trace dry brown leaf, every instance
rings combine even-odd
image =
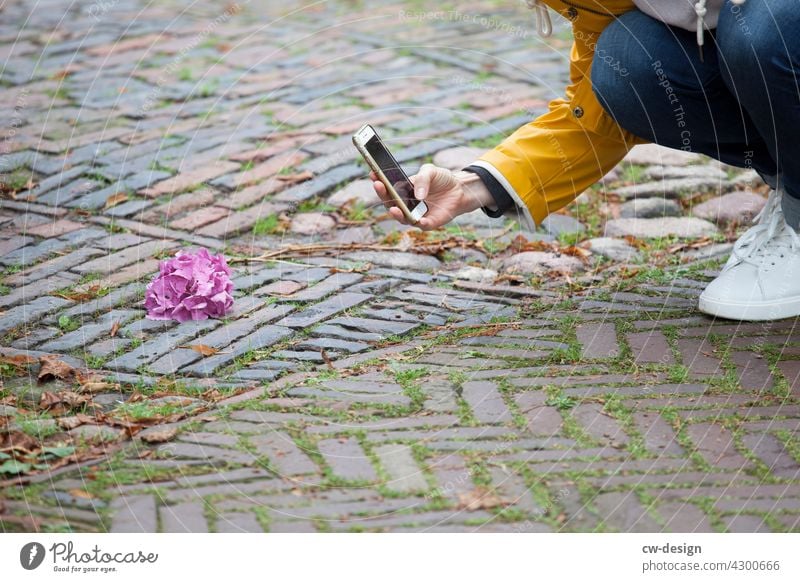
[[[491,509],[499,507],[504,507],[510,505],[510,501],[502,499],[495,492],[484,487],[478,487],[468,492],[458,494],[459,503],[457,508],[469,511],[474,511],[484,509]]]
[[[31,452],[39,447],[39,443],[37,439],[21,431],[12,431],[0,435],[0,452],[8,452],[12,450],[18,450],[30,453]]]
[[[334,366],[331,359],[324,348],[320,348],[320,354],[329,369],[334,369]]]
[[[38,382],[43,383],[56,379],[67,380],[76,376],[76,370],[68,364],[58,359],[58,357],[53,355],[44,355],[39,358],[41,366],[38,376]]]
[[[77,489],[71,489],[67,492],[74,497],[78,498],[91,499],[95,498],[95,496],[89,492],[85,490],[75,488]]]
[[[72,291],[65,293],[55,293],[54,295],[68,300],[80,302],[89,301],[97,298],[103,287],[99,284],[94,284],[82,291]]]
[[[7,364],[17,367],[23,367],[37,362],[37,359],[28,355],[24,354],[15,354],[13,355],[4,355],[0,356],[0,363]]]
[[[182,348],[191,349],[195,351],[205,357],[211,356],[217,354],[219,350],[210,346],[202,344],[192,344],[194,345],[182,346]]]
[[[276,176],[277,180],[284,182],[290,185],[302,182],[310,179],[314,177],[313,173],[309,171],[303,171],[303,172],[291,174],[280,174]]]
[[[128,200],[128,195],[123,192],[118,192],[113,194],[107,198],[105,203],[104,210],[109,209],[119,204]]]
[[[57,419],[58,426],[64,430],[71,430],[80,426],[84,423],[80,416],[66,416]]]
[[[113,383],[100,380],[86,380],[88,381],[81,382],[79,392],[92,394],[100,392],[105,392],[118,391],[121,386],[117,383]]]
[[[41,395],[39,404],[40,408],[47,409],[53,408],[58,405],[62,403],[62,398],[56,394],[52,392],[43,392]]]
[[[120,328],[120,322],[118,321],[114,321],[111,328],[110,333],[110,337],[113,337],[112,338],[116,336]]]
[[[177,435],[177,428],[173,427],[165,427],[157,430],[149,431],[146,433],[141,435],[140,439],[149,444],[154,444],[166,442],[171,440]]]

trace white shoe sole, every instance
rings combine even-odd
[[[750,302],[744,303],[726,302],[710,299],[700,295],[698,309],[702,312],[713,316],[727,319],[743,321],[770,321],[793,317],[800,315],[800,296],[766,302]]]

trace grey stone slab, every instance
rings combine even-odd
[[[13,308],[5,312],[0,320],[0,333],[6,332],[14,328],[24,325],[31,325],[44,316],[74,303],[68,300],[52,296],[42,296],[30,302]]]
[[[84,324],[77,330],[67,333],[60,337],[43,344],[40,349],[51,351],[65,352],[78,348],[84,349],[90,344],[103,336],[110,336],[112,326],[116,323],[123,324],[130,319],[138,314],[134,311],[127,310],[123,311],[115,311],[107,313],[100,317],[96,323]]]
[[[417,464],[413,457],[410,446],[399,444],[388,444],[376,448],[375,453],[378,457],[388,476],[386,486],[390,489],[400,492],[409,493],[423,491],[429,488],[421,468]]]
[[[260,326],[285,316],[293,308],[283,305],[270,305],[265,308],[249,314],[244,315],[239,319],[227,324],[223,324],[212,332],[197,338],[191,343],[208,346],[220,351],[232,343],[251,333]],[[166,353],[148,367],[155,373],[164,374],[173,373],[182,368],[201,360],[204,356],[191,349],[179,349]]]
[[[280,476],[291,476],[314,473],[318,472],[318,467],[309,457],[293,440],[287,433],[277,432],[271,432],[267,434],[250,436],[249,441],[256,451],[261,455],[268,457],[270,461]]]
[[[362,317],[348,316],[333,318],[327,323],[330,325],[335,325],[369,334],[375,334],[382,338],[391,335],[398,335],[406,333],[419,326],[419,322],[415,323],[398,321],[390,321],[379,319],[370,319]]]
[[[277,322],[278,325],[295,328],[304,328],[319,322],[347,309],[351,308],[364,302],[372,298],[369,294],[344,292],[295,313]]]
[[[331,468],[333,474],[342,479],[358,481],[377,481],[377,475],[369,459],[361,446],[355,438],[349,438],[344,440],[334,439],[327,439],[319,442],[318,447],[326,462]]]
[[[512,420],[512,416],[495,383],[487,381],[471,381],[463,383],[462,390],[462,394],[464,399],[469,405],[476,419],[483,423],[493,423],[508,422]]]
[[[217,320],[207,320],[203,321],[191,321],[185,322],[161,333],[155,337],[143,343],[137,348],[105,364],[108,369],[135,372],[142,366],[147,364],[166,353],[192,340],[204,332],[219,326],[221,322]]]
[[[151,495],[142,495],[138,496],[125,496],[116,498],[111,505],[111,526],[109,532],[114,533],[155,533],[157,529],[157,514],[155,498]]]
[[[260,328],[229,346],[224,353],[217,353],[181,370],[185,373],[198,376],[207,376],[213,374],[217,369],[230,363],[238,357],[252,350],[258,350],[271,346],[292,334],[291,329],[274,325],[267,325]]]

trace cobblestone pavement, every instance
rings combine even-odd
[[[800,531],[800,341],[793,320],[754,325],[711,320],[696,313],[695,298],[720,265],[742,225],[764,204],[765,186],[753,175],[687,153],[640,145],[611,175],[534,233],[521,231],[517,221],[467,214],[442,231],[423,236],[391,221],[376,201],[348,136],[365,121],[378,126],[409,171],[427,160],[458,169],[535,115],[564,88],[570,34],[562,21],[547,43],[535,37],[531,13],[512,2],[467,2],[428,13],[423,2],[329,1],[303,8],[290,2],[193,2],[110,0],[79,3],[52,0],[7,2],[0,7],[0,94],[3,98],[0,213],[1,415],[7,432],[43,439],[57,458],[70,445],[92,455],[15,472],[6,452],[0,521],[5,531],[504,531]],[[234,265],[236,310],[225,319],[178,324],[144,320],[143,288],[163,258],[186,246],[224,252]],[[36,382],[37,365],[14,365],[50,354],[103,380],[76,387],[67,380]]]

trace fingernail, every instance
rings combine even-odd
[[[415,192],[416,198],[419,200],[423,200],[425,197],[427,193],[425,189],[423,188],[419,188],[415,190]]]

